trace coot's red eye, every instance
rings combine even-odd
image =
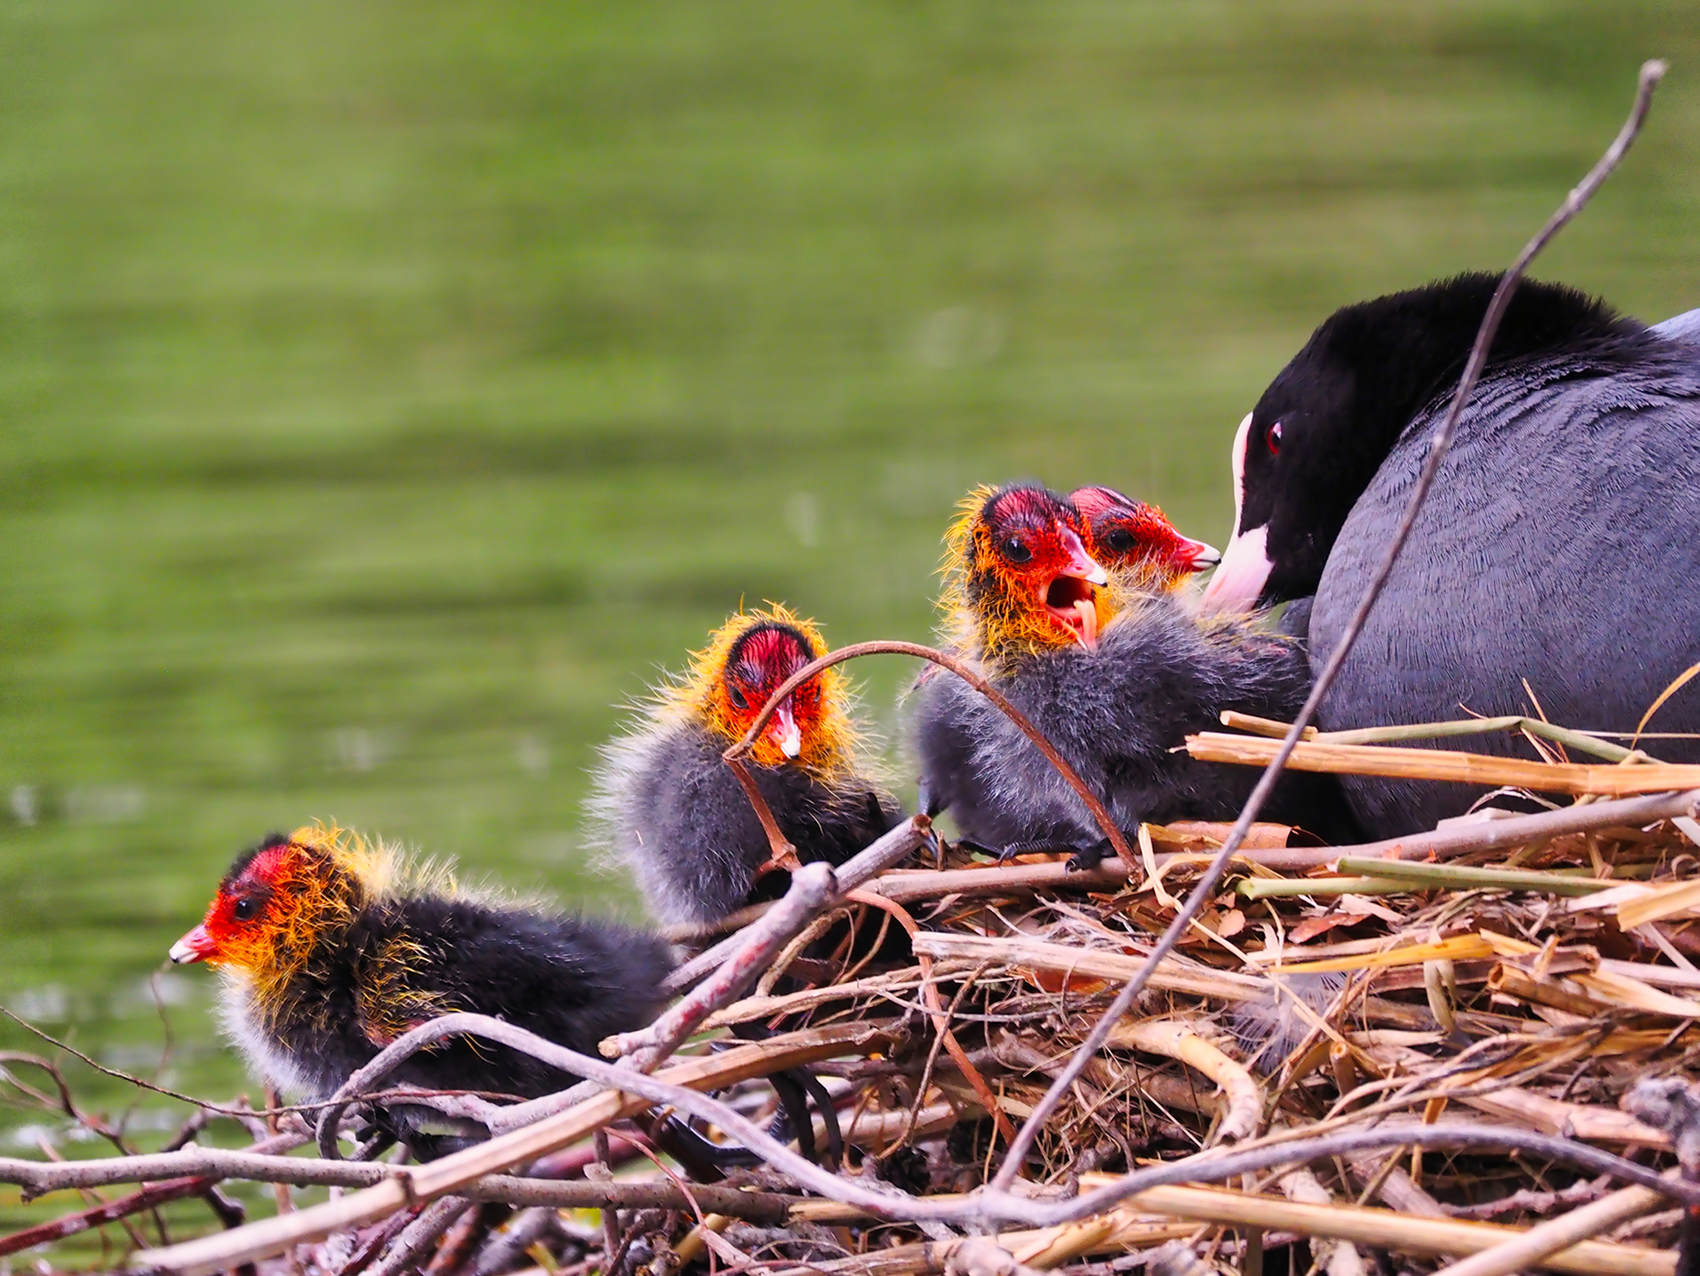
[[[1267,448],[1271,455],[1279,454],[1283,430],[1280,422],[1276,422],[1269,426],[1266,435]]]

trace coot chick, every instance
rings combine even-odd
[[[602,1037],[643,1028],[666,1003],[662,982],[673,966],[670,947],[657,936],[604,921],[566,915],[466,891],[442,867],[409,866],[394,848],[336,828],[314,827],[272,836],[235,859],[202,921],[172,946],[174,963],[207,962],[223,975],[225,1027],[257,1072],[310,1102],[325,1099],[392,1040],[419,1023],[452,1011],[497,1016],[570,1049],[595,1056]],[[577,1079],[498,1043],[450,1038],[407,1059],[393,1075],[397,1083],[433,1089],[486,1091],[532,1098],[563,1089]]]
[[[1068,499],[1034,483],[973,492],[947,538],[947,598],[957,648],[1034,724],[1101,800],[1121,830],[1177,818],[1234,818],[1258,776],[1252,769],[1196,761],[1175,749],[1192,732],[1217,729],[1223,708],[1276,718],[1292,714],[1307,694],[1310,675],[1301,643],[1236,620],[1200,622],[1172,592],[1115,594],[1098,564],[1083,550],[1078,512]],[[925,678],[916,692],[915,741],[929,808],[951,811],[963,840],[1006,855],[1030,848],[1075,848],[1075,867],[1098,863],[1110,846],[1086,806],[1030,741],[983,696],[952,675]],[[1350,829],[1331,778],[1293,774],[1281,786],[1269,814],[1332,837]]]
[[[710,923],[748,903],[758,871],[770,859],[770,846],[746,794],[721,754],[742,736],[782,681],[826,651],[817,629],[782,606],[736,616],[714,634],[685,677],[663,689],[635,730],[606,746],[591,808],[608,848],[633,870],[653,914],[666,923]],[[848,685],[834,667],[798,687],[781,705],[744,762],[784,836],[795,846],[800,860],[841,864],[893,827],[900,816],[895,801],[864,774]]]
[[[1585,729],[1629,732],[1670,681],[1700,657],[1700,373],[1690,346],[1649,329],[1570,287],[1526,282],[1514,294],[1483,376],[1461,416],[1455,443],[1384,592],[1318,717],[1328,730],[1530,711],[1524,680],[1550,720]],[[1318,670],[1329,656],[1396,527],[1498,278],[1476,273],[1347,307],[1325,320],[1242,422],[1232,453],[1238,509],[1235,534],[1205,604],[1226,609],[1316,594],[1309,622],[1310,657]],[[1463,786],[1349,777],[1344,785],[1367,831],[1378,838],[1404,835],[1466,810],[1479,791]],[[1700,693],[1686,689],[1662,708],[1652,730],[1700,731]],[[1692,742],[1659,741],[1658,751],[1675,759],[1700,759]],[[1515,742],[1484,736],[1473,747],[1511,752]]]
[[[1126,591],[1171,589],[1218,562],[1221,555],[1210,545],[1181,535],[1157,507],[1137,500],[1107,486],[1088,486],[1075,489],[1068,498],[1080,517],[1084,545],[1091,557],[1116,576],[1118,587]]]

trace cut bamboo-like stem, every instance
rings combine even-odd
[[[1205,1188],[1166,1186],[1136,1194],[1129,1203],[1146,1212],[1218,1223],[1297,1232],[1302,1235],[1334,1238],[1374,1247],[1423,1254],[1474,1254],[1527,1234],[1521,1229],[1494,1224],[1406,1216],[1384,1209],[1341,1205],[1323,1206]],[[1557,1272],[1606,1273],[1612,1276],[1676,1276],[1676,1253],[1637,1246],[1585,1240],[1536,1261]]]
[[[1700,765],[1653,763],[1631,766],[1547,763],[1461,752],[1371,745],[1343,745],[1301,740],[1294,748],[1287,765],[1295,770],[1453,782],[1492,787],[1519,787],[1541,792],[1620,797],[1700,788]],[[1203,733],[1187,737],[1186,749],[1195,760],[1266,766],[1282,747],[1280,741],[1221,733]]]
[[[1343,876],[1324,878],[1245,878],[1237,884],[1236,891],[1243,898],[1250,900],[1299,897],[1324,897],[1347,894],[1381,894],[1410,893],[1425,888],[1409,880],[1399,880],[1383,876]]]
[[[1308,726],[1300,739],[1331,744],[1378,744],[1409,740],[1452,738],[1509,731],[1526,732],[1613,762],[1633,756],[1631,750],[1588,733],[1554,725],[1539,719],[1512,715],[1492,718],[1467,719],[1377,727],[1335,732],[1322,732]],[[1284,738],[1291,724],[1225,710],[1220,716],[1222,725],[1263,737]]]
[[[1570,990],[1555,980],[1534,978],[1515,966],[1500,963],[1491,973],[1485,985],[1489,992],[1510,996],[1526,1002],[1544,1005],[1589,1019],[1611,1009],[1582,993]]]
[[[1377,860],[1347,855],[1338,861],[1338,871],[1344,874],[1374,875],[1404,881],[1416,889],[1490,889],[1534,891],[1560,895],[1585,895],[1622,885],[1619,881],[1577,876],[1559,871],[1518,870]]]

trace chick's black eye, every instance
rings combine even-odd
[[[1278,421],[1269,426],[1266,435],[1266,442],[1269,453],[1274,456],[1279,453],[1281,447],[1283,432],[1282,424]]]
[[[252,897],[245,897],[237,900],[232,909],[232,914],[235,920],[242,922],[253,920],[260,911],[260,902]]]
[[[1103,542],[1107,548],[1119,553],[1129,551],[1133,546],[1133,537],[1131,532],[1124,528],[1112,528],[1103,538]]]
[[[1021,564],[1030,561],[1032,557],[1032,551],[1020,537],[1012,536],[1005,539],[1000,546],[1000,551],[1009,562],[1016,564]]]
[[[742,691],[734,686],[729,689],[729,697],[732,704],[735,708],[741,711],[748,709],[748,702],[746,697]]]

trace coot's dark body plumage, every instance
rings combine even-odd
[[[597,803],[657,918],[670,923],[713,922],[747,903],[758,869],[770,858],[770,846],[748,797],[722,756],[729,742],[692,719],[659,726],[654,732],[611,746],[612,765],[606,773],[621,778]],[[796,764],[763,765],[747,759],[745,764],[782,832],[804,862],[843,863],[897,824],[900,815],[892,798],[853,775],[828,780]],[[633,755],[630,765],[622,764],[620,753]]]
[[[1318,717],[1325,730],[1532,711],[1524,680],[1550,720],[1585,729],[1631,731],[1662,690],[1700,656],[1700,370],[1676,320],[1667,337],[1567,288],[1525,283],[1515,296],[1486,372],[1463,413],[1454,445],[1390,581]],[[1241,431],[1235,465],[1243,474],[1240,517],[1225,579],[1244,566],[1241,545],[1266,536],[1264,603],[1316,591],[1308,627],[1312,664],[1326,662],[1395,530],[1496,281],[1492,276],[1469,276],[1342,310],[1328,320],[1272,384]],[[1403,835],[1465,810],[1480,791],[1462,786],[1349,777],[1345,789],[1367,831],[1376,836]],[[1649,727],[1651,731],[1700,731],[1700,692],[1674,696]],[[1652,751],[1677,761],[1700,758],[1693,742],[1657,741]],[[1481,736],[1472,748],[1522,752],[1512,740]]]
[[[1220,711],[1231,708],[1266,717],[1289,719],[1309,693],[1310,673],[1302,644],[1237,623],[1202,624],[1172,595],[1136,597],[1102,633],[1096,649],[1073,647],[1024,656],[993,682],[1073,766],[1122,830],[1132,831],[1143,821],[1235,818],[1259,775],[1253,768],[1198,762],[1176,749],[1190,733],[1220,729]],[[920,685],[915,712],[916,745],[933,809],[949,808],[963,838],[995,849],[1032,842],[1089,848],[1104,836],[1080,798],[1021,732],[984,697],[955,677],[932,677]],[[1266,818],[1297,823],[1331,840],[1349,839],[1354,831],[1331,777],[1289,773],[1266,812]]]
[[[1560,357],[1505,371],[1477,391],[1429,502],[1322,711],[1325,729],[1532,711],[1524,679],[1549,720],[1585,729],[1631,731],[1669,683],[1700,658],[1700,371],[1690,351],[1649,344],[1633,367],[1598,375],[1585,359]],[[1318,667],[1334,649],[1421,467],[1437,416],[1423,413],[1389,455],[1342,529],[1318,587],[1309,637]],[[1414,831],[1466,809],[1477,793],[1461,786],[1358,779],[1347,785],[1365,825],[1388,837]],[[1700,696],[1689,690],[1671,697],[1647,729],[1662,732],[1700,732]],[[1668,761],[1700,761],[1700,741],[1655,740],[1645,747]],[[1512,753],[1509,738],[1483,736],[1469,747]]]

